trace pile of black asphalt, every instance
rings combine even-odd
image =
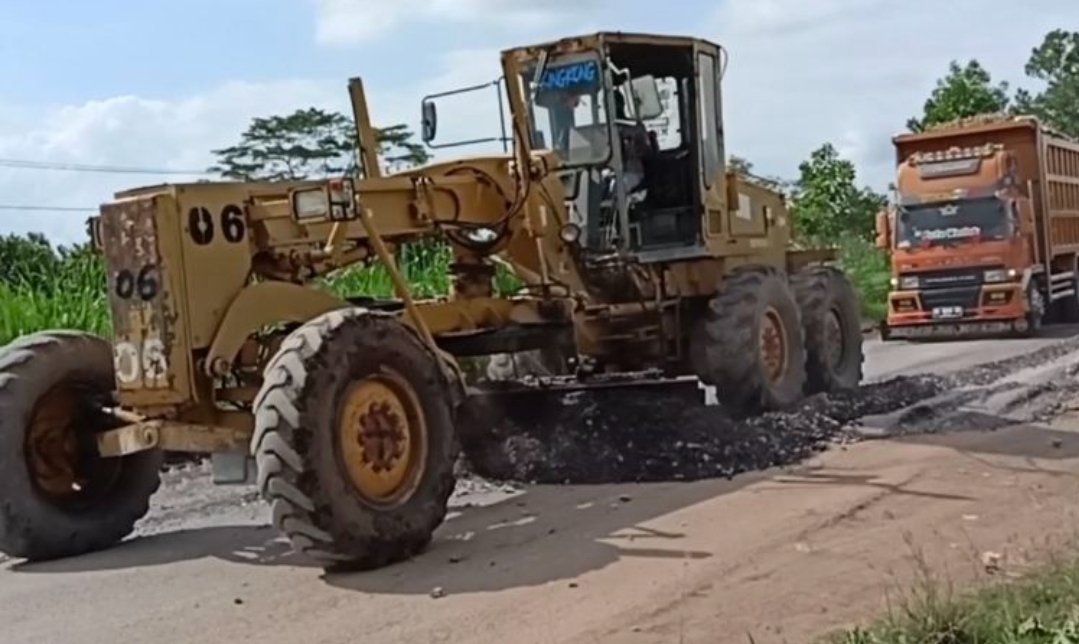
[[[685,481],[709,478],[729,478],[743,472],[795,464],[837,443],[859,440],[851,428],[862,417],[892,412],[932,398],[955,388],[986,386],[1017,370],[1041,364],[1079,349],[1079,340],[1069,340],[1020,356],[942,375],[902,376],[861,386],[850,393],[813,395],[792,411],[737,418],[719,405],[705,406],[701,391],[678,394],[644,388],[586,390],[560,395],[541,404],[508,406],[486,431],[466,444],[466,470],[488,480],[533,483],[584,484],[627,482]]]

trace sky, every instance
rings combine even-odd
[[[526,4],[515,0],[103,0],[0,0],[0,233],[39,231],[61,244],[84,240],[86,212],[62,209],[96,208],[118,190],[163,182],[193,180],[213,162],[211,150],[235,143],[250,119],[312,106],[348,112],[347,78],[363,77],[375,126],[405,123],[417,130],[420,99],[427,94],[492,81],[499,76],[497,52],[504,48],[600,30],[640,31],[702,37],[721,44],[730,56],[723,84],[728,153],[749,159],[759,174],[796,177],[798,164],[822,143],[831,142],[858,167],[859,181],[884,191],[893,172],[891,139],[919,109],[950,61],[977,58],[999,80],[1036,88],[1021,71],[1030,52],[1049,29],[1079,27],[1079,4],[1074,0],[730,0],[642,1],[556,0]],[[439,103],[439,141],[498,135],[497,99],[494,88]],[[168,170],[176,174],[125,174],[10,167],[7,160]],[[437,156],[480,153],[484,148],[436,150]],[[12,205],[58,210],[19,210]]]

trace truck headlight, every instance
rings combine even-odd
[[[990,270],[985,270],[983,279],[987,283],[999,283],[1011,281],[1017,278],[1018,272],[1016,269],[992,269]]]
[[[903,290],[916,290],[919,286],[919,280],[917,276],[906,276],[899,278],[899,288]]]

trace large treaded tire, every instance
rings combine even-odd
[[[329,312],[300,326],[284,342],[267,367],[263,386],[255,401],[255,430],[251,444],[258,468],[258,490],[271,506],[273,525],[288,538],[294,549],[307,555],[328,570],[369,570],[407,559],[425,549],[447,512],[447,503],[455,485],[453,467],[459,448],[454,426],[454,411],[461,398],[459,388],[444,375],[440,361],[414,332],[393,315],[359,308]],[[397,506],[378,507],[366,502],[357,492],[345,470],[336,441],[338,408],[350,384],[376,372],[384,365],[401,374],[414,389],[426,420],[427,444],[425,466],[412,494]]]
[[[806,393],[835,392],[855,389],[862,382],[864,357],[859,296],[848,278],[842,271],[830,266],[812,266],[799,271],[793,278],[792,283],[802,319],[806,353]],[[838,364],[832,366],[830,356],[832,340],[828,331],[829,317],[834,314],[841,333],[841,352]]]
[[[697,325],[691,339],[691,360],[698,377],[705,383],[716,387],[719,401],[737,413],[748,414],[789,409],[802,399],[805,380],[805,357],[801,319],[796,302],[784,274],[775,268],[766,266],[738,267],[726,275]],[[760,331],[765,312],[769,308],[774,309],[782,321],[788,356],[786,369],[781,380],[769,383],[760,348]]]
[[[1055,322],[1066,324],[1074,324],[1079,323],[1079,265],[1073,265],[1072,270],[1076,272],[1073,281],[1073,287],[1076,292],[1072,295],[1055,301],[1051,307],[1054,313],[1053,317]]]
[[[145,451],[116,459],[97,459],[95,450],[88,458],[91,470],[100,474],[107,467],[107,482],[61,501],[48,497],[33,476],[27,440],[36,404],[43,396],[59,387],[78,387],[77,406],[87,405],[76,427],[83,449],[97,449],[92,435],[117,424],[93,405],[110,400],[115,385],[112,352],[109,341],[87,333],[61,330],[45,331],[22,337],[0,349],[0,528],[0,550],[10,556],[39,561],[80,555],[109,548],[131,533],[136,522],[148,512],[150,498],[160,485],[161,451]]]

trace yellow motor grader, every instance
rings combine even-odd
[[[109,547],[130,533],[156,490],[164,452],[211,453],[216,483],[254,481],[272,508],[273,523],[295,547],[328,568],[372,569],[422,551],[446,515],[461,437],[484,428],[463,411],[485,383],[464,377],[458,358],[539,352],[555,387],[630,386],[635,380],[695,377],[716,388],[721,403],[746,414],[791,407],[808,394],[856,387],[861,380],[863,356],[857,296],[843,273],[828,264],[833,250],[793,251],[783,196],[740,178],[726,168],[721,83],[725,50],[705,40],[657,35],[598,33],[503,51],[500,58],[512,129],[512,153],[442,161],[383,176],[360,79],[349,82],[357,134],[356,176],[302,182],[160,184],[121,192],[90,221],[90,233],[106,264],[113,338],[69,330],[45,331],[17,339],[0,352],[0,551],[32,561],[69,556]],[[399,247],[425,238],[442,238],[453,250],[451,295],[425,300],[414,298],[395,261]],[[396,298],[340,297],[319,286],[319,278],[339,269],[380,262],[392,279]],[[493,277],[500,262],[525,285],[514,293],[497,293]],[[437,132],[436,102],[422,103],[422,137],[430,144]]]

